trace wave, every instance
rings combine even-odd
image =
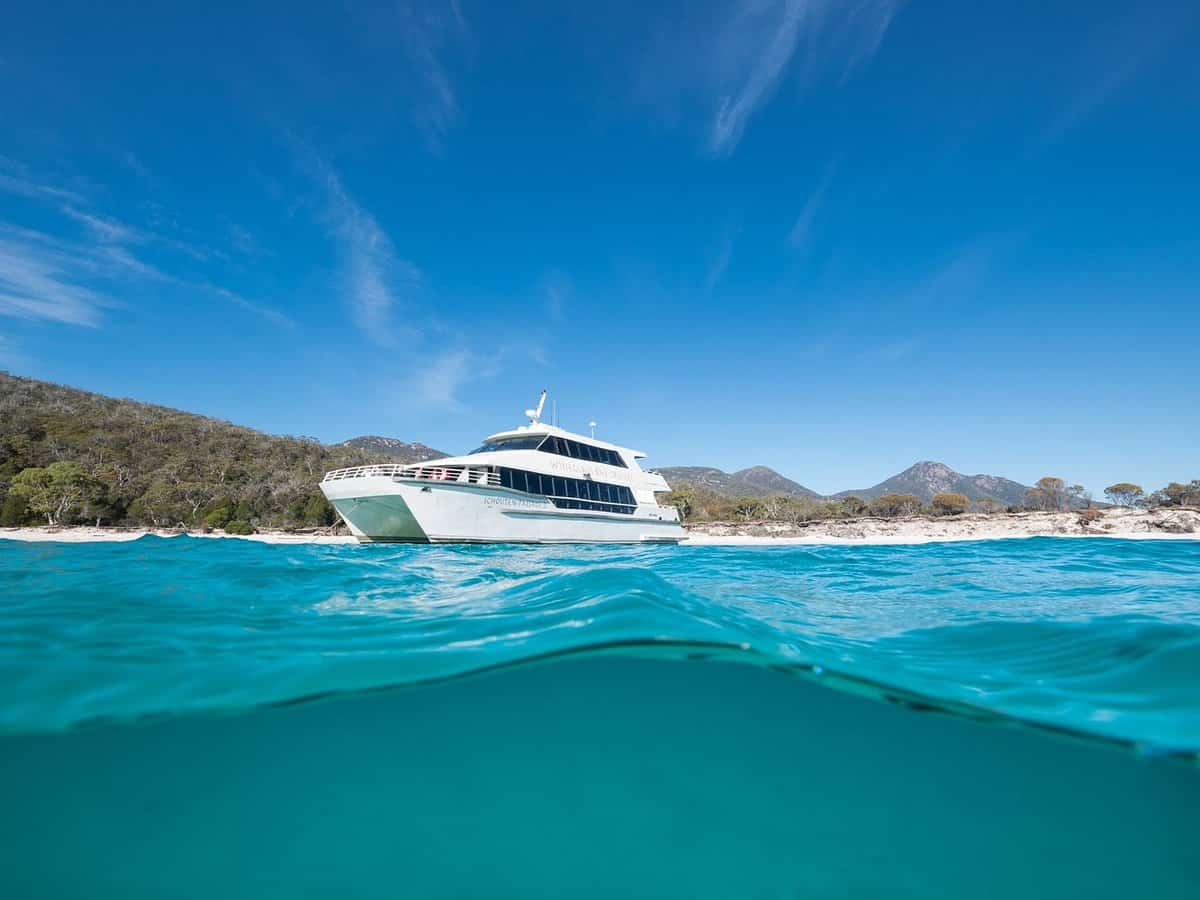
[[[658,655],[685,664],[709,655],[782,671],[910,707],[1035,726],[1161,752],[1193,754],[1200,748],[1200,611],[1200,550],[1190,542],[1031,540],[891,547],[539,547],[271,546],[247,542],[148,537],[125,544],[0,544],[0,728],[17,734],[206,712],[233,712],[388,687],[414,686],[537,663],[597,654]]]

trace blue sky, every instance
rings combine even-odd
[[[6,11],[0,52],[0,366],[13,372],[197,411],[267,430],[335,439],[376,432],[460,452],[516,420],[543,386],[558,400],[562,424],[650,450],[654,464],[768,465],[822,492],[869,485],[921,458],[1028,481],[1053,473],[1096,489],[1129,478],[1150,487],[1200,476],[1200,52],[1200,7],[1193,3],[1036,3],[750,0],[727,3],[459,4],[254,5],[244,10],[28,3]]]

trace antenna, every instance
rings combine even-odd
[[[598,424],[594,421],[590,421],[589,426],[591,430],[591,436],[594,440],[595,434],[595,429]]]
[[[535,425],[539,423],[547,393],[545,389],[542,389],[539,400],[535,409],[528,409],[524,412],[530,419],[530,425]]]

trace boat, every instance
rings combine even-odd
[[[462,542],[569,543],[676,543],[685,537],[676,508],[659,504],[656,494],[671,490],[663,476],[638,464],[647,454],[594,438],[578,434],[541,421],[546,395],[544,390],[535,408],[526,411],[529,423],[488,436],[480,447],[469,454],[411,464],[376,464],[328,471],[320,483],[321,490],[359,542],[458,543]]]

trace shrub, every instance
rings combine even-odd
[[[1031,509],[1045,511],[1059,511],[1068,509],[1072,496],[1072,490],[1068,488],[1065,481],[1060,478],[1047,476],[1039,479],[1035,487],[1027,489],[1025,497],[1025,505]]]
[[[255,530],[251,524],[243,520],[236,520],[231,520],[225,524],[224,529],[225,533],[231,535],[249,535],[255,533]]]
[[[1151,495],[1150,500],[1152,506],[1191,506],[1200,505],[1200,480],[1194,480],[1188,484],[1173,482]]]
[[[3,504],[0,504],[0,526],[12,527],[30,524],[33,517],[24,496],[16,492],[10,492],[5,498]]]
[[[1100,509],[1093,507],[1088,507],[1080,510],[1078,514],[1079,518],[1079,523],[1085,527],[1102,518],[1103,514]]]
[[[203,521],[209,526],[216,528],[223,528],[234,516],[234,501],[228,497],[223,497],[206,506],[204,510]]]
[[[935,495],[932,499],[932,507],[935,515],[950,516],[962,514],[967,510],[969,503],[968,497],[961,493],[943,492]]]
[[[921,511],[921,501],[917,496],[910,494],[885,494],[872,500],[869,506],[870,512],[875,516],[888,517],[914,515]]]
[[[864,515],[868,510],[868,503],[861,498],[855,495],[849,495],[841,499],[842,506],[846,514],[851,517]]]
[[[756,498],[744,497],[737,500],[735,505],[734,510],[739,516],[748,521],[761,515],[763,511],[763,505],[761,501]]]

